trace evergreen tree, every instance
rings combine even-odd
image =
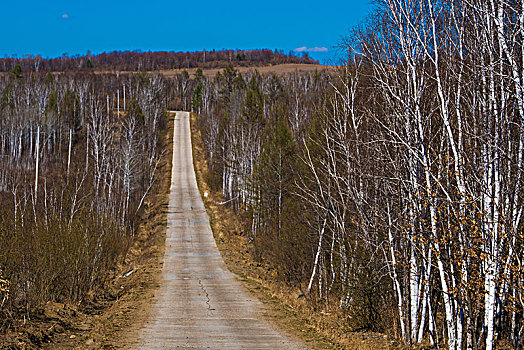
[[[254,211],[265,224],[260,230],[259,237],[254,241],[259,259],[265,254],[273,256],[283,254],[287,250],[284,246],[287,234],[283,230],[283,219],[287,214],[288,205],[292,195],[294,174],[298,161],[297,155],[298,151],[287,122],[283,117],[268,126],[261,156],[255,173],[254,184],[260,197],[255,206]]]
[[[21,66],[20,64],[16,64],[10,72],[12,76],[19,79],[22,78],[22,71]]]
[[[248,87],[246,93],[245,104],[244,108],[243,113],[249,124],[255,123],[263,125],[264,118],[263,116],[263,112],[264,96],[260,89],[258,80],[259,76],[257,75],[253,76],[249,82]]]
[[[58,114],[58,99],[57,92],[58,91],[54,90],[50,93],[48,101],[45,107],[44,113],[46,122],[50,122],[54,120],[57,116]]]
[[[2,94],[2,97],[0,101],[0,111],[4,111],[10,104],[9,103],[9,92],[10,86],[11,85],[7,84]]]
[[[78,96],[71,90],[68,87],[61,101],[60,106],[60,112],[62,116],[62,119],[66,120],[68,124],[68,128],[77,131],[80,127],[80,102]]]
[[[225,86],[220,90],[220,94],[223,100],[228,103],[230,102],[231,96],[235,85],[235,81],[238,75],[238,72],[231,63],[224,70],[221,75],[219,71],[217,74],[217,80]]]
[[[200,82],[195,89],[192,98],[191,105],[192,111],[199,113],[200,113],[200,109],[202,105],[202,90],[203,86],[202,82]]]
[[[131,98],[127,106],[126,107],[126,114],[127,118],[135,118],[139,126],[144,125],[144,121],[145,117],[141,107],[138,101],[134,96],[133,98]]]

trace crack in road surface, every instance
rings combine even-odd
[[[212,316],[213,315],[212,310],[216,310],[213,308],[211,308],[209,295],[205,288],[204,287],[201,279],[199,278],[198,280],[202,290],[205,293],[206,297],[206,303],[208,307],[209,312]]]
[[[227,270],[214,241],[208,218],[197,187],[193,166],[189,120],[189,112],[176,112],[174,124],[172,181],[169,200],[165,251],[161,283],[153,302],[150,321],[141,331],[138,347],[144,349],[196,348],[225,349],[303,349],[308,348],[283,335],[262,317],[262,304],[245,290],[231,272]]]

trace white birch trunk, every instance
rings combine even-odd
[[[311,290],[315,276],[317,271],[319,259],[321,251],[324,233],[327,220],[325,219],[323,223],[321,231],[320,230],[319,240],[315,257],[313,269],[306,292],[306,294],[309,294]]]
[[[35,183],[34,198],[35,204],[37,203],[38,189],[39,168],[40,150],[40,136],[39,138],[40,130],[40,125],[38,125],[36,139],[36,157],[35,178]]]

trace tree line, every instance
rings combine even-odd
[[[245,232],[253,244],[255,257],[277,269],[280,278],[300,288],[316,311],[340,310],[351,327],[388,332],[409,345],[424,344],[452,349],[489,349],[504,345],[522,348],[524,298],[523,247],[524,63],[523,39],[524,29],[523,3],[518,1],[433,1],[387,0],[379,2],[369,22],[344,39],[348,59],[336,77],[320,72],[284,76],[249,74],[243,76],[230,66],[213,79],[200,78],[193,82],[191,105],[199,114],[198,125],[204,137],[208,160],[207,180],[244,219]]]
[[[318,64],[319,62],[310,58],[307,54],[297,55],[293,52],[286,54],[281,50],[272,51],[267,49],[251,50],[216,50],[210,51],[185,52],[163,51],[154,52],[126,51],[115,51],[107,53],[79,55],[70,56],[66,54],[56,58],[43,58],[39,55],[34,56],[30,55],[18,58],[14,57],[0,58],[0,72],[7,72],[17,69],[26,72],[32,71],[37,72],[60,72],[76,70],[133,71],[151,71],[167,69],[212,68],[222,68],[231,63],[241,66],[247,66],[268,65],[288,63],[311,64]]]
[[[118,262],[123,261],[126,252],[133,240],[135,229],[146,199],[154,184],[165,145],[162,136],[167,127],[165,111],[169,86],[162,76],[145,74],[131,75],[80,73],[71,72],[58,75],[31,72],[18,75],[0,75],[0,325],[2,329],[11,325],[19,318],[32,319],[34,308],[46,302],[52,301],[82,305],[98,294]]]

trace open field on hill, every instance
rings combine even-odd
[[[335,66],[331,66],[307,64],[281,64],[275,65],[253,67],[235,67],[240,73],[244,74],[250,71],[256,70],[260,73],[274,73],[279,75],[297,72],[303,73],[327,70],[325,71],[335,72],[337,68]],[[164,76],[169,77],[179,74],[185,70],[187,70],[191,77],[194,77],[198,68],[193,68],[189,69],[184,69],[162,70],[160,71]],[[203,75],[209,78],[215,77],[218,72],[222,72],[224,68],[213,68],[209,69],[203,69]]]

